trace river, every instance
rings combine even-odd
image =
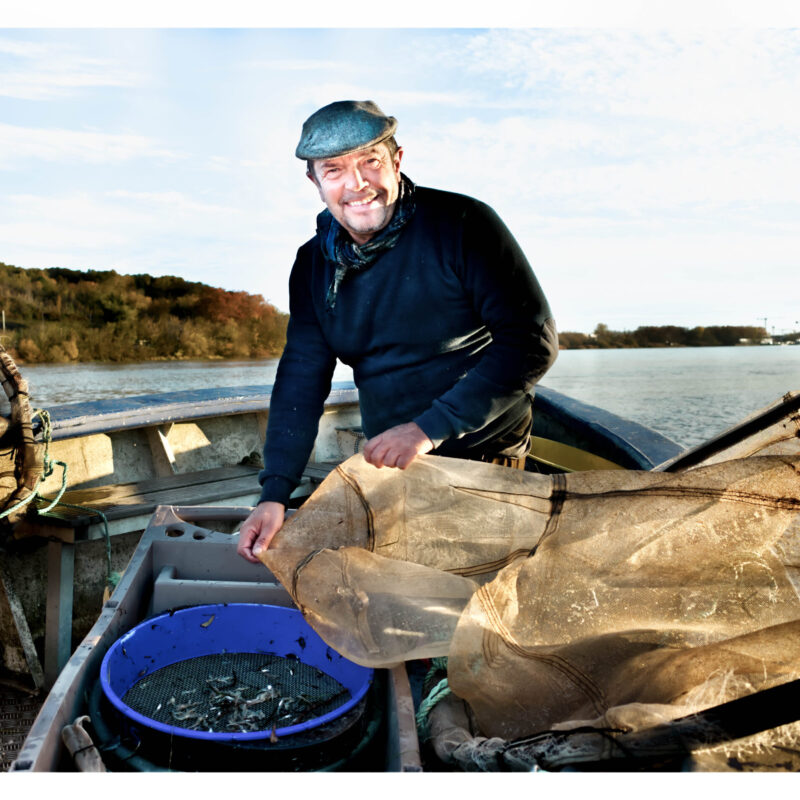
[[[800,390],[800,346],[738,347],[563,351],[542,383],[551,388],[649,426],[686,447],[696,445],[736,423],[790,391]],[[153,362],[120,365],[106,364],[31,365],[20,368],[28,382],[34,407],[96,399],[217,386],[237,386],[272,383],[275,375],[277,359],[253,361]],[[348,367],[339,364],[334,380],[348,380],[353,376]]]

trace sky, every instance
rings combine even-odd
[[[297,248],[312,236],[321,201],[294,152],[303,121],[319,107],[338,99],[371,99],[399,120],[397,139],[404,148],[403,171],[416,183],[475,196],[494,207],[520,243],[546,292],[560,331],[592,332],[599,322],[621,331],[644,325],[764,325],[774,334],[800,329],[800,101],[800,20],[784,14],[763,17],[711,0],[705,15],[676,15],[655,2],[649,18],[633,13],[530,15],[456,15],[449,9],[422,15],[416,2],[392,21],[359,11],[348,28],[339,11],[292,20],[246,13],[233,1],[225,14],[167,14],[144,2],[145,12],[122,19],[95,12],[105,6],[67,4],[73,13],[0,13],[0,261],[24,268],[63,267],[167,275],[257,294],[288,311],[288,278]]]

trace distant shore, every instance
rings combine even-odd
[[[77,359],[64,361],[43,362],[39,361],[31,362],[15,356],[11,350],[12,357],[20,367],[55,367],[81,364],[86,365],[94,364],[106,366],[116,365],[120,366],[151,363],[156,364],[173,362],[178,363],[215,363],[219,364],[240,362],[244,364],[280,359],[280,352],[270,355],[223,357],[219,356],[200,357],[188,356],[165,356],[133,358],[122,360]],[[566,346],[562,343],[559,347],[559,351],[578,350],[635,350],[658,349],[694,349],[708,347],[755,347],[800,345],[800,333],[797,341],[763,343],[709,344],[696,345],[674,344],[651,344],[643,345],[621,344],[591,344],[572,346]]]
[[[739,346],[757,346],[800,343],[800,332],[770,335],[764,327],[752,326],[698,326],[691,328],[671,325],[659,326],[641,326],[633,330],[619,331],[611,329],[601,322],[591,334],[567,331],[558,333],[561,349],[616,349],[639,348]]]

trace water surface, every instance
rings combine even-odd
[[[562,350],[556,363],[543,380],[543,385],[651,427],[685,446],[693,446],[718,433],[781,397],[788,391],[800,391],[800,346],[764,346],[754,347],[682,348],[614,350]],[[20,368],[28,382],[34,407],[45,407],[56,404],[178,390],[273,383],[278,359],[251,361],[152,362],[122,365],[102,364],[33,365]],[[334,377],[336,381],[352,379],[352,371],[340,363]]]

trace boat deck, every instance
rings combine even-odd
[[[0,678],[0,772],[8,772],[24,742],[31,727],[38,713],[46,698],[45,694],[41,693],[37,695],[16,686],[4,684]]]

